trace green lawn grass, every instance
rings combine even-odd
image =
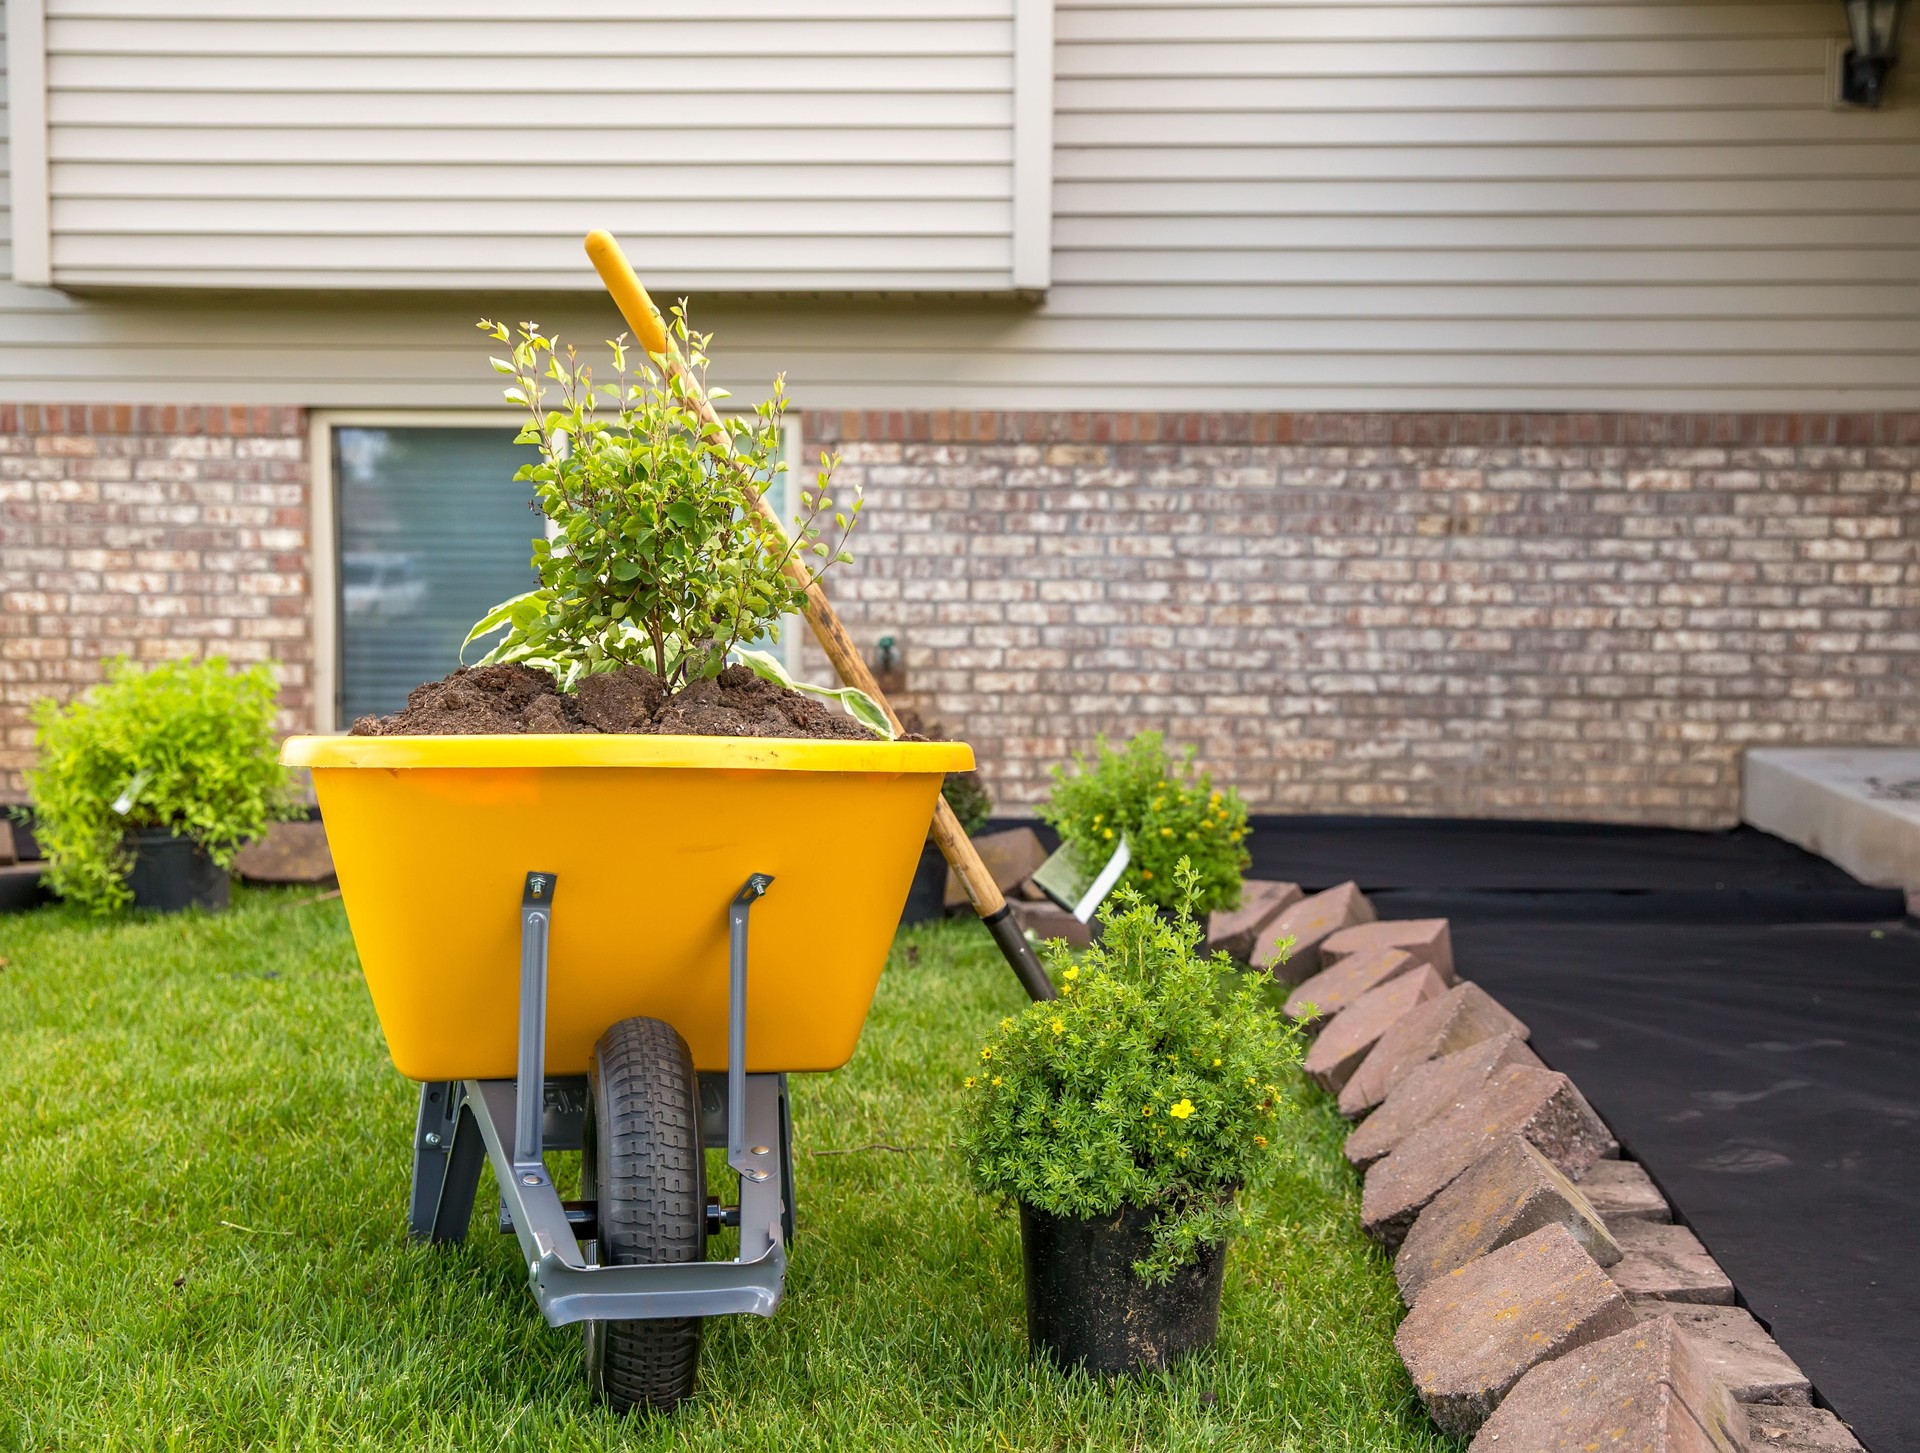
[[[972,1194],[950,1145],[959,1083],[983,1031],[1023,1001],[978,925],[946,922],[905,933],[895,948],[858,1055],[844,1072],[794,1080],[798,1234],[785,1305],[774,1318],[710,1322],[698,1399],[671,1419],[615,1419],[587,1398],[576,1329],[547,1329],[534,1311],[515,1239],[495,1233],[490,1178],[466,1245],[432,1250],[408,1244],[404,1223],[415,1090],[389,1067],[339,903],[256,890],[223,916],[97,923],[62,907],[0,920],[0,1417],[0,1448],[367,1449],[1442,1449],[1390,1345],[1399,1309],[1387,1261],[1359,1236],[1356,1181],[1338,1155],[1341,1123],[1316,1096],[1300,1157],[1263,1226],[1232,1249],[1219,1347],[1164,1376],[1106,1386],[1029,1362],[1025,1347],[1017,1221]]]

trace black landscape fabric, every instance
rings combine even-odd
[[[1872,1453],[1920,1451],[1920,1405],[1912,1386],[1920,1355],[1920,925],[1902,917],[1901,894],[1868,888],[1825,861],[1751,828],[1716,833],[1587,825],[1337,818],[1259,818],[1251,843],[1257,876],[1291,879],[1311,889],[1354,878],[1393,917],[1431,911],[1452,916],[1457,966],[1528,1023],[1543,1060],[1570,1075],[1728,1273],[1741,1297]]]
[[[1459,967],[1529,1024],[1542,1059],[1574,1080],[1730,1276],[1743,1300],[1873,1453],[1920,1449],[1920,1405],[1911,1390],[1920,1355],[1920,1058],[1920,934],[1911,922],[1713,926],[1455,922],[1454,941]]]

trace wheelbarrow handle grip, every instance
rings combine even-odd
[[[1055,993],[1030,945],[1014,923],[1002,892],[943,797],[937,800],[930,834],[960,880],[977,914],[987,925],[1027,992],[1035,999],[1051,999]],[[688,370],[661,317],[614,236],[597,229],[585,237],[585,251],[639,342],[683,385],[696,411],[708,422],[719,423],[719,417],[696,377]],[[823,591],[796,552],[788,568],[789,578],[806,588],[805,615],[815,635],[844,684],[861,690],[879,705],[897,732],[901,725],[858,648]],[[750,481],[742,479],[743,489],[757,511],[785,536],[785,524]]]

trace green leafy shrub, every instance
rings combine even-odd
[[[1278,1086],[1302,1055],[1301,1034],[1268,1003],[1265,974],[1237,972],[1224,954],[1209,960],[1200,953],[1201,930],[1192,915],[1199,874],[1183,861],[1172,872],[1186,902],[1172,922],[1131,889],[1120,889],[1102,912],[1103,937],[1076,962],[1061,940],[1046,944],[1047,962],[1063,993],[1001,1021],[967,1080],[962,1145],[977,1186],[1057,1216],[1083,1218],[1110,1215],[1124,1205],[1156,1211],[1153,1253],[1135,1270],[1158,1281],[1245,1221],[1238,1194],[1281,1165],[1293,1103]]]
[[[27,779],[34,805],[36,835],[49,856],[49,884],[61,895],[102,913],[131,901],[125,880],[133,859],[124,836],[133,829],[164,828],[198,841],[221,867],[230,867],[239,847],[262,834],[271,820],[298,814],[288,773],[276,759],[274,721],[277,687],[265,665],[229,674],[225,659],[164,663],[147,670],[122,659],[109,664],[106,682],[65,706],[44,698],[33,709],[38,758]]]
[[[482,662],[519,661],[549,670],[567,690],[583,675],[637,664],[655,672],[671,690],[719,673],[733,650],[757,639],[777,639],[782,616],[802,609],[807,587],[832,564],[852,559],[844,547],[862,506],[857,496],[842,510],[827,493],[834,461],[825,457],[813,483],[801,489],[801,509],[790,537],[752,507],[746,491],[763,494],[786,467],[779,457],[786,403],[782,378],[750,419],[731,418],[718,425],[702,420],[687,384],[618,340],[610,341],[612,382],[599,382],[574,349],[525,322],[511,335],[504,324],[484,320],[479,326],[511,354],[491,364],[513,380],[504,397],[530,413],[517,442],[537,446],[539,458],[517,471],[552,528],[532,545],[538,588],[497,607],[475,626],[468,642],[503,633]],[[670,328],[693,379],[704,381],[710,336],[690,332],[683,310],[675,308]]]
[[[1197,883],[1192,909],[1200,915],[1238,905],[1242,875],[1252,859],[1243,844],[1248,833],[1246,805],[1232,788],[1214,789],[1210,775],[1196,770],[1191,746],[1177,761],[1168,754],[1162,733],[1145,731],[1117,750],[1100,737],[1093,762],[1082,752],[1053,770],[1054,787],[1038,814],[1058,830],[1078,869],[1090,877],[1104,867],[1124,835],[1132,856],[1120,883],[1165,909],[1183,902],[1173,869],[1182,858],[1191,864]]]
[[[993,806],[992,798],[978,772],[951,773],[944,779],[942,792],[948,806],[954,813],[964,831],[970,836],[979,831],[991,817]]]

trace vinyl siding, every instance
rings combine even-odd
[[[496,396],[470,332],[476,315],[526,316],[591,339],[617,326],[592,293],[541,294],[542,287],[590,287],[576,231],[613,224],[661,294],[694,293],[697,323],[715,329],[725,380],[744,394],[784,368],[799,404],[817,408],[1290,409],[1777,409],[1920,408],[1920,89],[1903,66],[1882,112],[1840,112],[1826,103],[1828,51],[1843,27],[1837,3],[1427,4],[1061,4],[1056,20],[1052,285],[1042,304],[923,288],[859,297],[822,284],[752,289],[753,208],[727,196],[729,175],[811,226],[910,204],[944,220],[924,242],[959,251],[993,240],[960,225],[1008,164],[1004,129],[965,110],[986,92],[942,91],[950,124],[906,135],[885,123],[757,132],[764,153],[719,170],[727,139],[690,127],[664,153],[645,128],[615,127],[575,169],[580,191],[657,188],[668,172],[689,198],[670,218],[596,203],[553,234],[461,193],[538,163],[540,134],[495,125],[483,161],[451,161],[472,139],[455,126],[330,130],[299,96],[269,96],[274,126],[220,131],[227,193],[182,201],[208,167],[174,133],[106,123],[53,128],[56,237],[107,237],[136,204],[234,224],[260,210],[284,221],[253,232],[281,279],[380,287],[400,279],[421,217],[470,222],[456,276],[514,278],[502,289],[379,297],[310,290],[258,296],[0,288],[0,397],[55,400],[206,400],[370,407],[488,405]],[[392,234],[354,234],[355,268],[328,268],[340,245],[324,218],[365,205],[376,174]],[[852,242],[791,226],[782,265],[832,276]],[[191,235],[124,233],[183,271],[197,265]],[[89,196],[104,173],[142,177],[153,195]],[[883,166],[895,195],[850,197],[856,178]],[[194,0],[194,16],[253,13],[230,0]],[[932,135],[944,149],[934,169],[909,164]],[[125,26],[168,7],[124,1]],[[386,13],[359,2],[329,10],[348,19]],[[428,117],[446,97],[424,94],[407,103]],[[846,52],[857,25],[821,37]],[[615,16],[634,7],[606,0],[587,14]],[[868,286],[913,269],[862,273]]]
[[[346,8],[303,0],[182,7],[167,0],[48,0],[48,122],[53,282],[66,287],[576,287],[581,233],[600,225],[634,238],[635,263],[670,290],[794,288],[1004,290],[1012,288],[1013,0],[943,0],[938,13],[819,0],[804,19],[770,3],[722,7],[601,5],[539,20],[501,0]]]

